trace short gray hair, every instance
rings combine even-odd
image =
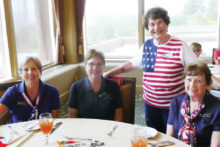
[[[19,72],[21,73],[23,67],[31,60],[33,60],[36,65],[40,71],[41,69],[42,71],[42,66],[41,62],[38,57],[34,56],[28,56],[24,58],[19,65]]]
[[[102,61],[105,66],[105,59],[104,54],[100,51],[94,50],[96,49],[93,49],[89,50],[89,51],[85,58],[85,64],[87,64],[88,60],[89,60],[94,57],[99,57]]]

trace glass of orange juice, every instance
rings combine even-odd
[[[49,135],[53,127],[53,119],[51,113],[42,113],[41,115],[40,113],[39,119],[39,123],[40,129],[45,136],[46,134],[46,140],[45,145],[48,145],[49,143]]]
[[[147,132],[146,128],[142,127],[138,128],[135,128],[134,133],[131,139],[131,141],[132,147],[147,147]]]

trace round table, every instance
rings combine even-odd
[[[87,119],[71,118],[59,119],[54,119],[54,124],[60,121],[64,123],[54,131],[50,136],[50,142],[49,146],[53,146],[54,147],[58,146],[57,141],[66,141],[65,136],[75,138],[79,138],[96,140],[104,142],[105,145],[102,147],[131,147],[130,139],[135,128],[139,127],[141,126],[120,122],[112,121],[96,119]],[[9,124],[15,132],[19,132],[19,134],[25,134],[7,146],[23,146],[21,147],[39,146],[39,147],[43,146],[43,141],[45,138],[41,131],[26,132],[24,128],[28,125],[34,124],[37,120],[33,121],[29,121],[20,123]],[[158,132],[157,136],[154,138],[148,139],[148,142],[155,143],[163,141],[171,141],[175,143],[172,147],[184,147],[189,146],[184,143],[172,137],[162,133]],[[111,137],[106,134],[113,128],[115,124],[118,124],[118,128],[115,131]],[[2,125],[0,128],[0,132],[7,131],[11,131],[7,125]],[[0,136],[2,135],[4,134],[0,134]]]

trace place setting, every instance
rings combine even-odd
[[[51,134],[64,123],[60,121],[55,121],[55,124],[53,124],[53,120],[54,121],[51,115],[51,113],[42,113],[39,118],[38,120],[34,120],[26,122],[24,125],[18,125],[18,127],[14,127],[14,125],[6,125],[1,127],[0,130],[0,143],[2,143],[4,145],[8,145],[19,146],[23,144],[26,141],[31,138],[34,134],[42,132],[43,135],[45,135],[44,145],[48,145],[49,135]]]

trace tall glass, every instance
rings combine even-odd
[[[41,115],[40,113],[39,120],[40,129],[45,136],[46,134],[46,140],[44,145],[48,145],[49,143],[49,135],[53,127],[53,119],[51,113],[42,113]]]
[[[147,129],[143,127],[139,127],[141,128],[136,128],[134,131],[134,133],[131,139],[131,141],[132,147],[147,147]]]

